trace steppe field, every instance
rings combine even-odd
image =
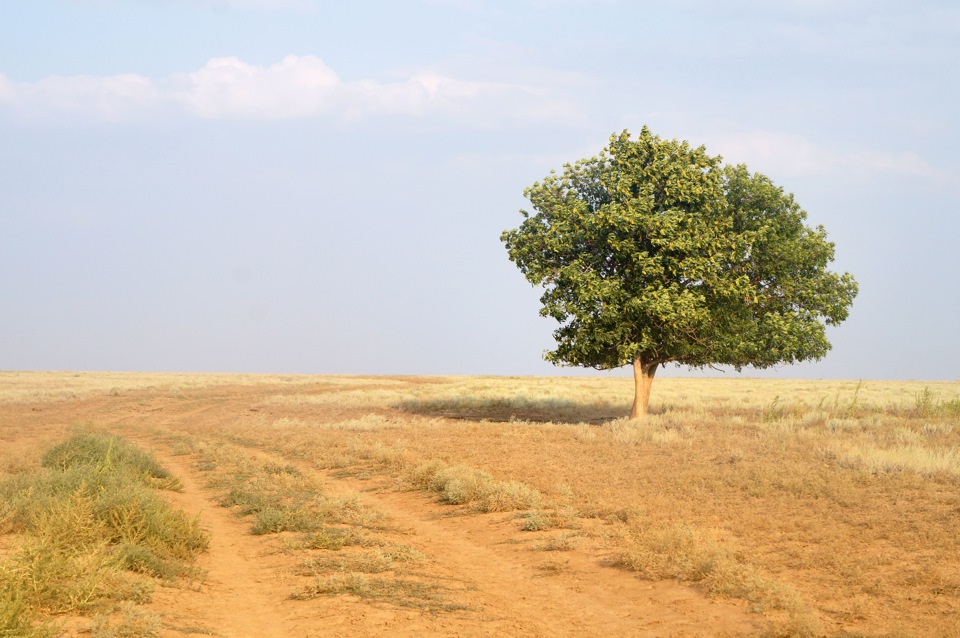
[[[872,636],[960,637],[960,382],[812,381],[659,378],[653,385],[650,417],[628,421],[634,383],[624,378],[401,377],[1,372],[0,377],[0,637],[81,636],[85,637],[556,636]]]

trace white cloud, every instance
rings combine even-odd
[[[147,77],[134,74],[122,74],[108,77],[80,76],[51,76],[32,83],[14,83],[0,74],[0,105],[5,104],[29,116],[41,116],[54,110],[66,115],[93,116],[109,120],[121,118],[132,112],[145,109],[156,103],[161,94]]]
[[[752,169],[767,174],[791,176],[810,175],[820,175],[842,170],[848,173],[867,175],[887,173],[924,177],[936,180],[946,180],[950,178],[948,172],[932,165],[915,152],[894,152],[871,150],[836,150],[817,145],[799,135],[764,131],[752,131],[745,134],[708,137],[708,151],[723,154],[725,161],[732,163],[746,163]]]
[[[330,110],[342,83],[336,73],[318,58],[311,56],[299,57],[290,55],[275,65],[263,67],[248,64],[235,57],[211,59],[204,67],[195,72],[174,78],[169,84],[167,97],[185,107],[193,114],[207,118],[230,117],[260,119],[279,119],[321,114]]]
[[[507,121],[568,121],[579,116],[576,108],[568,101],[556,97],[543,88],[514,82],[489,82],[461,79],[426,70],[392,83],[373,80],[345,81],[319,57],[290,55],[274,65],[264,66],[249,64],[236,57],[214,58],[196,71],[155,80],[135,74],[102,77],[86,76],[50,76],[36,82],[20,83],[10,82],[0,73],[0,103],[28,118],[54,120],[70,116],[107,120],[137,118],[157,111],[183,113],[204,119],[245,119],[268,120],[311,117],[354,119],[385,115],[414,117],[439,115],[486,124]]]

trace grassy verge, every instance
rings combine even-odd
[[[106,609],[121,602],[146,602],[157,579],[167,581],[196,574],[192,560],[207,547],[208,539],[197,519],[172,509],[154,488],[177,489],[180,484],[150,456],[119,438],[95,434],[79,434],[44,454],[40,471],[16,475],[0,483],[0,533],[16,534],[20,542],[0,567],[0,636],[44,636],[53,631],[37,619],[65,613],[84,613]]]

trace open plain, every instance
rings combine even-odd
[[[45,451],[79,433],[115,435],[153,455],[179,482],[179,489],[161,492],[172,506],[198,522],[210,542],[192,571],[148,579],[148,595],[106,598],[57,611],[18,592],[16,612],[51,635],[74,636],[497,636],[960,636],[960,382],[802,381],[662,378],[654,382],[650,417],[627,421],[633,383],[620,378],[401,377],[3,372],[0,376],[0,482],[41,471]],[[0,572],[8,592],[26,576],[19,560],[34,539],[15,524],[12,506],[0,502]]]

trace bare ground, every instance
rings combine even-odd
[[[544,534],[521,533],[516,519],[507,514],[471,514],[441,505],[422,493],[400,492],[385,478],[362,479],[313,469],[331,492],[361,490],[363,502],[387,515],[386,534],[428,556],[415,577],[441,584],[450,609],[436,610],[361,599],[346,595],[300,600],[290,598],[303,579],[293,574],[297,560],[276,536],[252,536],[247,522],[217,504],[218,493],[208,488],[188,456],[173,456],[164,440],[165,433],[213,431],[223,424],[250,418],[251,389],[219,387],[207,396],[194,392],[189,400],[151,396],[149,392],[97,397],[70,403],[2,407],[0,426],[9,442],[34,455],[40,445],[85,422],[117,432],[153,450],[184,482],[184,491],[172,498],[189,513],[198,513],[213,542],[199,564],[207,574],[200,582],[158,589],[149,607],[162,616],[165,637],[214,635],[226,638],[301,636],[646,636],[657,637],[754,635],[761,629],[761,618],[748,612],[744,603],[712,600],[697,590],[672,582],[649,582],[609,565],[611,551],[600,530],[589,536],[577,536],[572,551],[547,552],[536,549]]]

